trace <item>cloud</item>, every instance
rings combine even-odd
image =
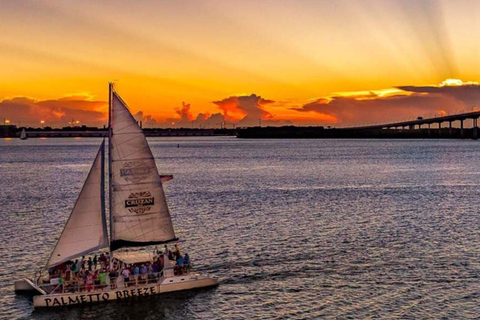
[[[386,90],[363,92],[355,94],[347,93],[316,99],[302,106],[290,109],[305,113],[314,113],[331,116],[333,124],[350,126],[351,125],[361,125],[371,123],[382,123],[400,120],[411,119],[418,116],[429,117],[440,114],[445,114],[465,112],[472,109],[480,99],[480,84],[469,82],[463,82],[459,80],[449,79],[439,85],[423,86],[401,86]],[[388,90],[389,94],[380,94]]]
[[[269,112],[265,110],[266,106],[273,103],[274,101],[265,99],[252,93],[251,95],[231,96],[222,100],[212,102],[215,104],[223,111],[224,118],[230,122],[234,122],[240,125],[245,126],[257,125],[260,120],[266,120],[268,121],[273,119],[273,115]]]
[[[183,122],[189,122],[193,120],[194,118],[190,111],[191,104],[185,104],[185,102],[182,102],[182,106],[181,108],[177,108],[175,109],[176,113],[180,116],[180,121]]]
[[[28,97],[16,97],[0,101],[0,114],[18,126],[40,126],[40,121],[44,120],[46,126],[58,127],[67,126],[70,121],[77,121],[81,124],[100,126],[106,125],[107,117],[107,102],[92,100],[90,96],[81,96],[77,95],[48,100],[38,100]]]
[[[136,113],[142,116],[144,126],[159,127],[177,127],[212,128],[240,126],[258,126],[261,119],[263,125],[277,125],[291,123],[286,121],[281,121],[275,120],[273,115],[264,108],[274,103],[274,101],[263,98],[254,94],[248,95],[233,96],[217,101],[212,102],[221,110],[217,113],[203,112],[199,112],[196,116],[192,113],[190,104],[182,102],[182,106],[175,109],[177,117],[168,118],[163,120],[158,120],[149,115],[146,115],[142,112]]]
[[[412,119],[419,116],[428,117],[440,114],[464,112],[478,106],[480,99],[480,85],[475,82],[465,82],[455,79],[448,79],[440,84],[421,86],[406,85],[386,89],[335,93],[328,96],[314,98],[309,101],[297,101],[293,100],[277,101],[266,99],[257,94],[243,95],[234,95],[212,102],[212,106],[216,106],[217,111],[193,113],[191,104],[184,102],[175,109],[172,117],[158,118],[144,110],[134,114],[135,119],[143,122],[144,127],[164,127],[211,128],[242,126],[258,126],[260,121],[262,125],[276,126],[289,124],[302,125],[321,125],[354,126]],[[45,125],[55,127],[67,126],[72,119],[86,125],[102,127],[107,121],[107,102],[97,101],[87,94],[77,94],[56,99],[38,100],[27,97],[16,97],[0,101],[0,115],[18,125],[39,126],[41,120],[45,121]]]

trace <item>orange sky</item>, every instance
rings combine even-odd
[[[151,0],[59,1],[0,1],[0,116],[20,125],[39,125],[41,119],[51,126],[63,126],[73,119],[89,125],[103,125],[108,82],[115,80],[118,90],[133,112],[150,126],[218,126],[222,123],[242,125],[257,125],[261,117],[264,125],[350,125],[470,109],[478,105],[476,81],[479,77],[479,61],[480,5],[479,1],[423,1],[380,0],[284,1],[155,1]],[[446,79],[462,79],[457,81],[444,82]]]

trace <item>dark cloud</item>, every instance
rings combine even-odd
[[[454,98],[456,101],[461,102],[468,106],[471,106],[478,103],[480,96],[480,86],[477,84],[465,84],[467,85],[449,86],[401,86],[397,88],[408,92],[421,93],[431,95],[429,96],[435,95]]]
[[[371,92],[367,94],[348,96],[339,95],[334,97],[317,99],[300,107],[290,109],[301,112],[314,112],[319,114],[331,116],[335,123],[339,125],[360,125],[370,123],[378,123],[398,120],[411,119],[418,116],[428,117],[436,114],[457,113],[471,110],[480,100],[480,86],[474,84],[452,86],[398,86],[399,91],[395,95],[384,96]]]
[[[58,127],[67,126],[69,122],[73,120],[83,124],[99,126],[103,126],[107,120],[106,115],[107,103],[103,101],[94,101],[84,96],[69,97],[39,101],[28,97],[17,97],[10,99],[6,99],[0,102],[0,115],[8,119],[14,124],[21,126],[40,126],[40,120],[46,121],[44,125]]]

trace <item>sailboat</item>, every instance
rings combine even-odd
[[[42,276],[40,271],[31,279],[25,278],[15,282],[15,292],[33,292],[33,307],[53,307],[95,303],[105,301],[147,296],[176,291],[215,286],[219,284],[217,278],[193,272],[187,265],[183,265],[183,258],[178,250],[176,264],[172,258],[172,252],[160,250],[147,250],[147,246],[164,245],[178,241],[176,237],[162,184],[172,176],[160,176],[153,155],[144,135],[125,103],[110,83],[109,89],[108,171],[109,215],[106,214],[105,180],[105,139],[101,144],[86,180],[63,230],[46,264],[48,276]],[[80,270],[86,255],[101,252],[107,248],[105,261],[98,270],[89,272]],[[125,269],[129,270],[140,267],[140,273],[125,274]],[[96,274],[100,274],[100,280],[90,281]]]
[[[27,137],[25,128],[23,128],[21,132],[20,138],[21,140],[25,140],[29,139]]]

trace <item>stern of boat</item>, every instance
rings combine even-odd
[[[46,294],[44,290],[35,285],[33,281],[27,278],[23,278],[23,279],[15,281],[14,284],[15,293],[18,294],[41,295]]]
[[[218,286],[219,282],[218,278],[200,274],[194,273],[188,273],[188,274],[169,277],[164,278],[160,285],[161,291],[162,293],[169,292],[187,290],[198,288],[202,288]]]

